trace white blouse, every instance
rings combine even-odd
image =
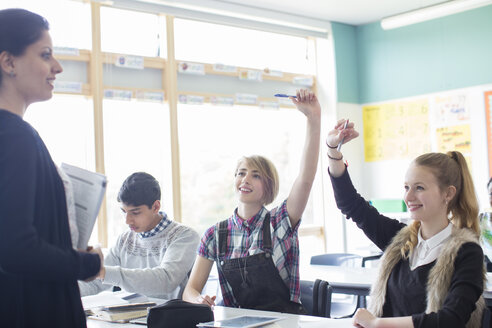
[[[442,247],[444,242],[450,237],[452,229],[452,223],[450,222],[447,227],[435,235],[430,238],[426,240],[423,239],[421,233],[421,229],[419,229],[418,234],[418,243],[414,250],[412,255],[410,259],[410,268],[412,271],[418,267],[424,265],[428,264],[437,259],[441,252]]]

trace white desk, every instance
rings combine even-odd
[[[365,296],[369,295],[371,285],[376,280],[377,272],[377,268],[348,267],[321,265],[301,265],[300,270],[300,280],[312,280],[321,279],[329,282],[333,288],[332,292]],[[483,295],[488,306],[492,307],[492,272],[487,272],[487,283]]]
[[[377,268],[349,267],[323,265],[300,265],[300,279],[313,281],[317,279],[321,279],[327,281],[334,288],[332,292],[365,296],[369,295],[371,285],[376,280],[377,272]]]
[[[233,308],[216,306],[214,312],[215,320],[217,320],[245,315],[275,316],[285,318],[270,325],[262,326],[265,328],[345,328],[353,327],[352,323],[352,319],[332,319],[302,315],[297,315],[282,313]],[[136,324],[114,323],[106,322],[97,320],[87,319],[87,328],[142,328],[146,326]],[[173,328],[171,327],[162,327],[165,328]]]

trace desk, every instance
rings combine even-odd
[[[290,314],[274,312],[243,309],[216,306],[214,312],[215,320],[217,320],[245,315],[270,316],[282,317],[284,319],[263,327],[266,328],[347,328],[353,327],[352,323],[352,319],[331,319],[311,316]],[[135,324],[113,323],[96,320],[87,319],[87,328],[143,328],[146,326]],[[173,328],[171,327],[164,327],[167,328]]]
[[[352,294],[353,295],[368,296],[370,292],[370,288],[372,284],[376,279],[378,269],[374,268],[352,267],[348,267],[321,265],[301,265],[300,270],[300,279],[313,281],[317,279],[321,279],[329,282],[333,289],[334,293]],[[492,272],[487,272],[487,283],[483,293],[487,306],[492,307]]]
[[[372,283],[376,280],[377,274],[377,268],[353,267],[334,266],[326,265],[310,265],[300,265],[300,279],[313,281],[317,279],[321,279],[327,281],[332,287],[334,293],[339,293],[365,296],[369,295]]]

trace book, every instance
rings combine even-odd
[[[75,205],[75,212],[76,224],[78,232],[78,240],[76,248],[85,250],[87,246],[105,193],[107,181],[106,177],[99,173],[93,172],[74,166],[62,162],[61,168],[69,178],[73,188],[73,193]]]
[[[148,308],[157,304],[154,302],[145,302],[141,303],[135,303],[116,305],[108,306],[104,306],[96,309],[92,309],[93,316],[97,319],[108,321],[127,321],[133,319],[139,318],[146,317],[148,313]]]
[[[105,306],[99,308],[103,311],[130,311],[142,309],[146,309],[152,306],[156,305],[156,303],[154,302],[148,301],[150,302],[132,303],[115,305]]]
[[[86,315],[94,315],[96,311],[102,308],[109,308],[113,306],[128,305],[136,304],[149,303],[148,299],[145,295],[123,291],[114,292],[110,291],[103,291],[99,293],[94,295],[85,296],[81,298],[83,307]]]
[[[122,311],[114,310],[106,310],[96,311],[94,317],[96,319],[107,321],[117,322],[122,321],[126,321],[139,318],[146,317],[148,313],[147,307],[142,309],[134,310],[130,311],[126,310]]]

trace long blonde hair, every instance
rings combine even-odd
[[[451,214],[451,221],[456,228],[469,228],[476,234],[477,238],[480,236],[480,228],[478,216],[479,210],[478,202],[475,191],[474,184],[465,159],[463,155],[458,151],[451,151],[446,153],[427,153],[419,156],[412,162],[416,165],[429,168],[436,178],[439,185],[440,190],[443,191],[450,186],[456,187],[456,195],[451,199],[447,205],[447,212],[448,218]],[[418,232],[420,225],[420,221],[414,221],[410,227],[410,239],[401,250],[404,257],[408,257],[418,243]]]

